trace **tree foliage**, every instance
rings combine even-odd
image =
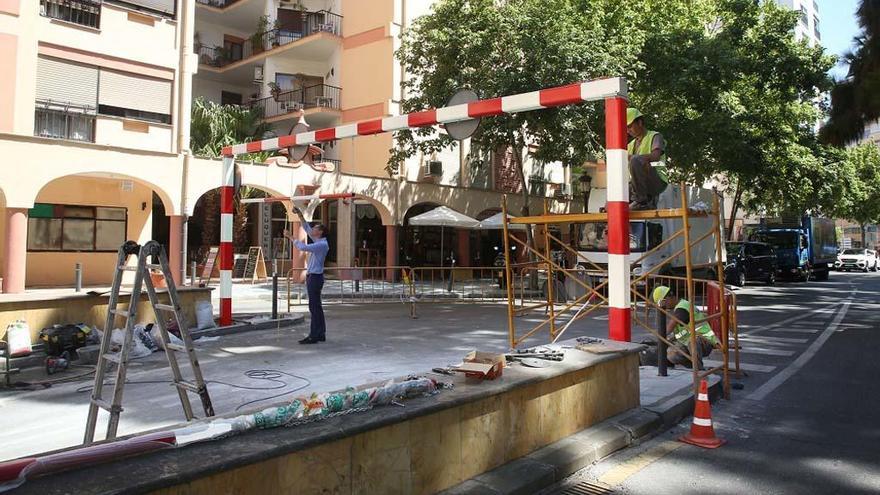
[[[875,144],[864,144],[846,149],[841,154],[841,168],[843,172],[849,174],[850,180],[847,201],[841,203],[835,212],[839,217],[858,223],[862,226],[872,223],[880,223],[880,150]]]
[[[834,169],[844,163],[818,144],[814,130],[821,113],[814,102],[832,84],[827,75],[834,58],[793,38],[798,15],[773,3],[748,0],[635,0],[628,2],[608,0],[442,0],[403,35],[399,57],[409,75],[401,111],[408,112],[443,105],[458,88],[474,88],[482,98],[505,95],[607,76],[625,76],[630,83],[630,101],[647,115],[647,125],[666,136],[672,175],[696,184],[717,177],[737,191],[736,198],[750,211],[831,209],[846,185]],[[510,147],[521,160],[526,144],[537,145],[532,156],[542,162],[558,161],[575,166],[602,153],[602,109],[595,105],[581,105],[484,119],[474,139],[478,149]],[[452,144],[446,136],[429,128],[400,132],[388,166],[393,172],[403,160],[420,152],[428,154]]]
[[[264,133],[269,130],[270,126],[262,121],[262,114],[258,109],[235,105],[221,105],[200,97],[193,100],[191,124],[191,148],[196,155],[211,157],[219,157],[224,146],[248,142],[261,138]],[[264,161],[268,156],[267,152],[249,155],[243,155],[238,158],[245,160]]]
[[[839,147],[860,139],[866,126],[880,118],[880,0],[862,0],[856,14],[862,31],[854,40],[854,49],[844,57],[849,67],[848,75],[844,80],[837,83],[831,93],[831,109],[829,119],[820,133],[823,141]]]

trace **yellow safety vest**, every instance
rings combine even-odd
[[[659,132],[648,130],[639,144],[638,150],[635,149],[635,139],[631,140],[628,145],[628,153],[631,155],[646,155],[651,153],[654,138]],[[666,165],[666,154],[661,155],[660,161],[651,163],[660,177],[664,182],[668,183],[668,179]]]
[[[718,344],[718,341],[708,322],[704,321],[697,325],[696,330],[698,337],[706,338],[713,346]],[[689,326],[685,325],[677,324],[675,328],[674,335],[675,340],[686,345],[689,345]],[[690,302],[682,298],[674,309],[681,309],[690,312]],[[694,314],[694,321],[705,320],[705,315],[701,312],[695,309]]]

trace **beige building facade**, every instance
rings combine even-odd
[[[0,274],[5,292],[20,292],[29,287],[72,285],[76,263],[82,264],[85,285],[110,284],[116,247],[129,238],[141,242],[154,238],[165,244],[176,275],[182,276],[189,261],[201,262],[211,241],[204,232],[213,214],[205,195],[220,186],[220,160],[194,156],[190,150],[190,117],[193,98],[257,108],[275,136],[288,134],[301,117],[315,129],[397,114],[404,71],[394,57],[401,32],[432,3],[419,0],[305,0],[297,2],[273,0],[0,0],[0,147],[8,165],[0,169]],[[502,153],[494,153],[486,170],[470,170],[464,153],[458,147],[435,155],[413,157],[392,177],[386,171],[392,134],[353,138],[326,145],[314,161],[332,165],[334,170],[321,172],[305,163],[272,157],[265,163],[239,162],[243,184],[270,195],[351,192],[358,196],[351,202],[336,200],[312,206],[313,217],[331,226],[332,262],[339,266],[392,265],[405,261],[436,266],[448,255],[439,251],[439,229],[408,227],[408,217],[441,204],[477,218],[497,213],[503,193],[515,193],[525,186],[534,192],[531,208],[539,211],[546,196],[555,212],[583,208],[573,200],[570,174],[558,164],[527,164],[527,184],[510,181],[510,160]],[[283,210],[252,205],[247,211],[247,244],[262,246],[265,256],[301,266],[303,262],[279,242],[283,228],[296,228]],[[485,263],[486,233],[464,231],[445,233],[460,265]],[[520,208],[520,194],[511,194],[513,208]]]

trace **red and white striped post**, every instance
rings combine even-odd
[[[220,261],[219,265],[220,271],[220,326],[228,326],[232,324],[232,280],[233,258],[233,214],[234,181],[235,173],[234,156],[223,156],[221,191],[220,220],[220,242],[219,255]]]
[[[609,339],[620,341],[631,341],[631,323],[630,268],[628,258],[630,253],[629,202],[629,179],[626,122],[627,100],[621,97],[613,97],[605,99],[607,190],[606,204],[608,233],[609,324]]]
[[[582,82],[525,93],[492,98],[407,114],[376,119],[334,127],[224,147],[224,193],[231,184],[234,158],[238,154],[261,152],[361,136],[463,121],[478,118],[565,106],[590,101],[606,100],[606,138],[608,178],[608,191],[607,202],[609,237],[609,338],[626,341],[631,338],[630,271],[628,263],[629,246],[628,175],[627,138],[625,124],[627,85],[625,79],[617,77]],[[231,186],[227,200],[223,199],[224,212],[229,211],[229,244],[225,251],[221,241],[221,322],[231,322],[231,284],[232,250],[231,244],[232,204]],[[230,270],[224,280],[222,271],[225,265]]]

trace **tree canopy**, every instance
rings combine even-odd
[[[473,88],[483,98],[517,93],[607,76],[627,76],[631,103],[646,115],[648,127],[665,134],[673,176],[698,184],[715,177],[730,185],[743,205],[753,211],[831,208],[840,184],[827,160],[835,158],[818,144],[814,128],[821,114],[815,103],[821,93],[830,89],[828,73],[834,58],[793,38],[798,15],[773,3],[748,0],[636,0],[629,2],[606,0],[443,0],[404,33],[398,55],[408,75],[401,111],[408,112],[442,105],[459,88]],[[518,159],[530,143],[533,159],[576,166],[602,153],[602,108],[588,104],[484,119],[474,138],[477,148],[505,146],[514,149]],[[447,136],[430,129],[400,132],[388,166],[393,172],[405,158],[421,152],[430,153],[452,144]]]
[[[831,109],[828,121],[821,131],[823,141],[839,147],[858,140],[862,136],[866,126],[880,118],[880,0],[862,0],[856,14],[862,31],[854,40],[854,49],[844,57],[850,68],[847,77],[836,84],[831,93]]]

